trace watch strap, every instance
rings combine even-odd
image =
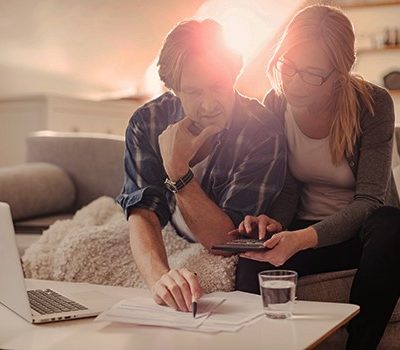
[[[187,184],[193,179],[194,175],[191,169],[189,168],[188,172],[183,176],[182,177],[175,181],[170,180],[168,177],[165,180],[165,185],[168,190],[174,193],[176,193],[179,191]]]

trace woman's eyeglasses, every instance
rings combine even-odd
[[[279,59],[276,64],[276,69],[284,75],[292,78],[295,74],[299,74],[300,78],[306,83],[310,85],[316,86],[320,86],[324,84],[328,79],[335,69],[332,70],[327,76],[323,77],[319,75],[302,70],[298,70],[294,65],[282,59]]]

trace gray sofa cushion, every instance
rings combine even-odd
[[[123,136],[114,135],[76,133],[66,133],[46,131],[37,132],[27,139],[27,162],[44,162],[54,164],[62,168],[71,177],[76,189],[76,200],[74,206],[74,211],[102,196],[109,196],[114,198],[120,193],[124,180],[124,175],[123,158],[125,145]]]
[[[59,167],[55,165],[43,163],[30,163],[16,166],[0,168],[0,201],[6,202],[10,205],[12,214],[14,220],[20,220],[25,218],[67,211],[71,210],[75,201],[75,188],[73,182],[66,172]]]

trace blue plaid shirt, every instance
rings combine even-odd
[[[236,227],[246,215],[267,213],[272,203],[282,189],[286,168],[286,143],[282,127],[278,120],[256,100],[251,100],[236,93],[236,100],[231,119],[228,126],[216,136],[216,144],[208,158],[203,177],[200,184],[203,190],[231,219]],[[174,196],[163,186],[166,176],[159,148],[158,137],[168,126],[181,120],[185,115],[179,98],[168,92],[138,109],[133,115],[126,130],[126,147],[124,159],[125,171],[125,182],[121,193],[116,200],[123,208],[128,218],[131,208],[144,208],[155,212],[163,227],[169,221],[175,207]]]

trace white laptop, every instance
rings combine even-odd
[[[37,290],[39,289],[27,290],[20,259],[15,238],[15,234],[9,205],[5,203],[0,202],[0,303],[4,304],[5,306],[31,323],[42,323],[96,316],[110,307],[118,301],[114,295],[109,295],[91,290],[87,288],[88,284],[78,284],[74,291],[79,291],[82,285],[81,293],[71,293],[71,290],[67,288],[68,283],[61,283],[57,284],[57,290],[45,289]],[[70,295],[76,295],[78,300],[72,300]],[[65,284],[65,291],[62,290],[62,284]]]

